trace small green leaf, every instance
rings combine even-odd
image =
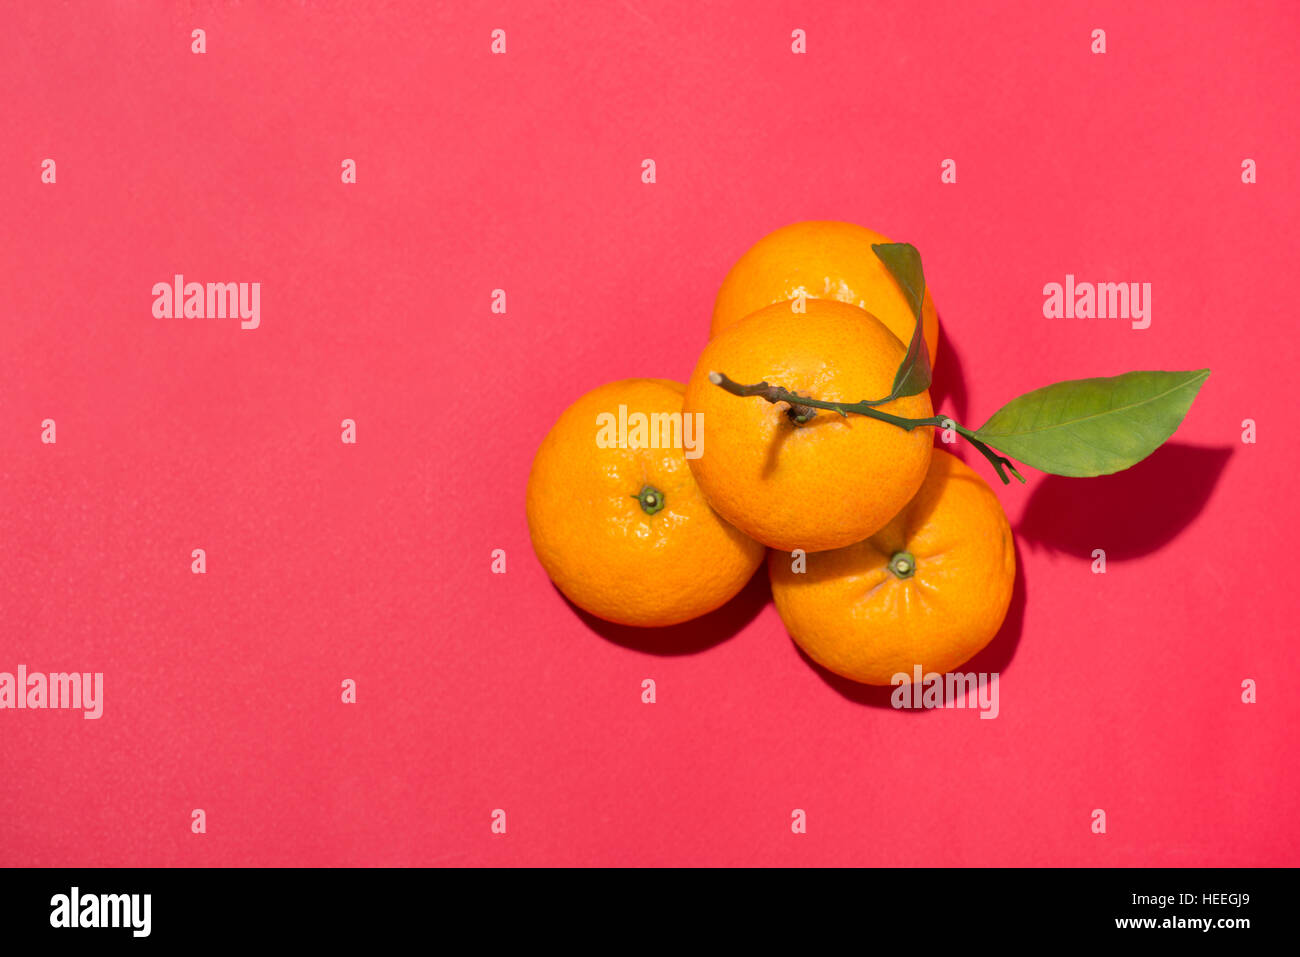
[[[1026,464],[1049,473],[1072,477],[1088,477],[1114,473],[1135,465],[1164,443],[1177,429],[1211,370],[1185,371],[1140,371],[1109,378],[1094,378],[1059,382],[1019,396],[1004,406],[973,434],[976,438]]]
[[[929,356],[923,337],[922,311],[925,291],[925,283],[920,255],[914,246],[904,243],[873,244],[872,249],[899,285],[909,303],[916,318],[914,330],[902,363],[897,371],[891,392],[886,398],[870,403],[881,404],[898,398],[920,394],[930,387],[932,373]]]

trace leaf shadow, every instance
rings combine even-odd
[[[968,405],[967,386],[959,354],[940,318],[940,339],[937,347],[930,391],[933,408],[936,414],[948,414],[963,425],[971,426],[966,420]]]
[[[756,572],[742,590],[728,602],[710,613],[677,625],[662,627],[641,627],[612,623],[591,614],[575,605],[556,588],[557,592],[591,631],[605,639],[632,650],[660,656],[678,656],[699,653],[736,635],[754,619],[772,598],[764,563],[760,563]]]
[[[963,673],[1003,674],[1012,660],[1021,637],[1027,600],[1027,580],[1019,542],[1015,543],[1017,570],[1007,614],[1000,629],[988,645],[958,669]],[[895,708],[891,701],[897,686],[877,686],[858,683],[834,673],[816,663],[796,644],[799,653],[824,681],[847,699],[857,704],[912,713],[922,713],[936,709]]]
[[[1128,559],[1148,554],[1172,542],[1207,504],[1233,451],[1233,447],[1207,447],[1171,442],[1157,449],[1151,456],[1129,469],[1110,475],[1084,479],[1047,475],[1035,488],[1014,531],[1034,547],[1090,558],[1094,549],[1104,549],[1108,559]]]

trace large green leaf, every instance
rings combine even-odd
[[[929,388],[932,373],[928,351],[924,343],[922,313],[925,289],[925,283],[920,255],[914,246],[904,243],[872,244],[873,251],[882,262],[898,284],[908,301],[916,318],[916,324],[904,358],[897,371],[891,392],[886,398],[871,404],[880,404],[902,397],[917,395]]]
[[[1185,371],[1139,371],[1114,377],[1064,381],[1021,395],[1000,409],[975,434],[976,438],[1026,464],[1053,474],[1075,477],[1104,475],[1127,469],[1148,456],[1175,432],[1211,370]]]

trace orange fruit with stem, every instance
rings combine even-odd
[[[932,448],[931,426],[907,430],[880,420],[733,394],[719,387],[711,376],[719,372],[737,384],[769,383],[815,400],[850,403],[887,397],[905,352],[903,344],[877,319],[855,306],[829,300],[807,300],[805,312],[795,314],[787,302],[767,306],[715,336],[705,348],[686,387],[684,411],[703,416],[705,441],[702,453],[689,464],[704,493],[719,515],[749,536],[776,549],[815,551],[841,547],[873,535],[908,502],[924,480]],[[928,392],[879,405],[880,412],[914,420],[933,416]]]
[[[833,300],[857,306],[874,315],[904,344],[910,343],[917,319],[897,282],[872,250],[872,245],[892,242],[884,236],[864,227],[840,221],[803,221],[784,226],[763,237],[742,255],[724,279],[715,301],[710,334],[715,335],[761,308],[800,297]],[[923,301],[921,328],[933,369],[938,341],[938,316],[928,288]]]
[[[787,631],[808,656],[831,671],[855,681],[875,685],[890,685],[898,674],[912,682],[917,665],[923,674],[951,672],[982,650],[999,631],[1010,605],[1016,572],[1016,558],[1010,526],[997,497],[985,481],[957,457],[936,448],[925,481],[913,499],[886,526],[867,539],[847,547],[806,556],[803,572],[787,553],[770,552],[768,566],[774,601]]]
[[[764,547],[742,534],[714,513],[695,481],[687,460],[700,436],[695,422],[682,417],[683,385],[663,379],[627,379],[600,386],[576,400],[550,429],[534,459],[527,487],[526,512],[533,547],[548,576],[571,602],[600,618],[625,625],[656,626],[677,624],[719,608],[741,590],[762,562]]]

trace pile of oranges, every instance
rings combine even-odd
[[[816,221],[792,224],[762,238],[731,268],[716,298],[709,341],[686,385],[662,379],[632,379],[605,384],[574,401],[550,430],[535,457],[527,489],[527,516],[534,549],[551,580],[576,606],[613,623],[648,627],[678,624],[724,605],[742,589],[766,557],[775,605],[789,634],[812,659],[837,674],[866,684],[889,685],[900,675],[951,672],[981,650],[997,633],[1008,611],[1016,570],[1012,531],[996,496],[979,475],[935,444],[931,426],[905,430],[888,422],[731,394],[715,384],[716,371],[739,383],[774,382],[800,397],[848,404],[888,394],[917,322],[908,300],[871,247],[890,240],[853,223]],[[601,428],[615,419],[661,425],[650,433],[673,441],[648,442],[640,432],[627,441],[597,441]],[[931,397],[925,392],[880,405],[880,412],[911,419],[932,417]],[[933,365],[938,342],[938,318],[927,290],[922,310],[922,333]]]

